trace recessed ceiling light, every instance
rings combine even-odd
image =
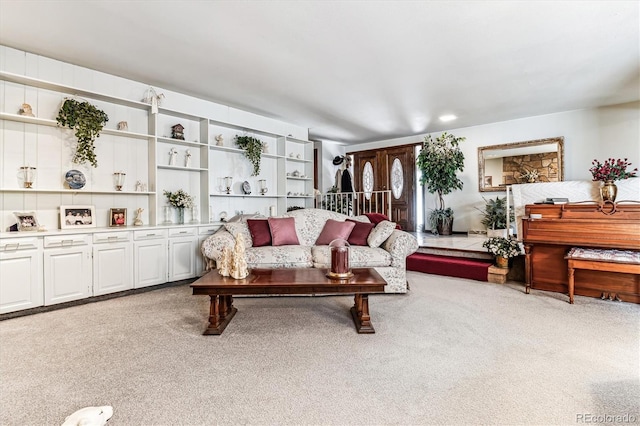
[[[443,115],[439,117],[439,120],[445,122],[451,121],[456,119],[458,118],[454,115],[450,114],[448,115]]]

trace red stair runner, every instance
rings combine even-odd
[[[414,253],[406,258],[407,270],[454,277],[472,279],[480,281],[488,281],[488,268],[492,265],[492,261],[488,260],[478,259],[462,258],[421,253]]]

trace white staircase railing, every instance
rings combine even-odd
[[[355,216],[362,215],[366,213],[382,213],[391,219],[391,190],[383,191],[342,193],[329,193],[321,194],[316,196],[316,208],[333,211],[351,216]]]

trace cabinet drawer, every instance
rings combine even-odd
[[[142,230],[134,231],[134,240],[136,241],[154,239],[163,239],[167,237],[166,230],[155,229],[155,230],[149,229],[151,230]]]
[[[11,251],[22,250],[37,249],[42,246],[41,241],[37,238],[13,238],[9,239],[4,239],[0,240],[0,251]]]
[[[200,227],[199,230],[199,235],[211,235],[217,231],[222,226],[218,225],[211,225],[213,226]]]
[[[93,243],[106,243],[123,242],[127,242],[131,240],[130,232],[125,232],[122,231],[118,232],[97,233],[93,235]]]
[[[196,228],[172,228],[174,229],[169,229],[169,237],[180,237],[191,236],[195,236],[197,235],[196,230]]]
[[[51,236],[44,237],[44,248],[46,248],[76,246],[89,245],[91,241],[91,238],[89,234],[82,234],[80,235]]]

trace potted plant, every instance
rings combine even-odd
[[[496,199],[485,200],[485,210],[476,209],[482,212],[483,217],[481,222],[487,229],[487,237],[506,237],[508,233],[506,228],[507,222],[506,197],[496,197]],[[515,219],[514,212],[510,210],[509,215],[509,219],[512,224]]]
[[[263,150],[264,143],[257,138],[250,136],[241,136],[235,135],[235,144],[245,151],[245,156],[249,159],[253,166],[253,172],[251,176],[255,176],[259,175],[260,171],[261,161],[261,157]]]
[[[593,160],[592,167],[588,170],[592,173],[593,181],[600,181],[604,182],[603,186],[600,189],[603,201],[609,201],[614,202],[617,195],[617,187],[614,182],[618,180],[626,179],[631,177],[635,177],[638,169],[636,168],[628,172],[627,169],[631,164],[626,157],[624,160],[610,158],[602,164],[596,159]]]
[[[180,189],[175,192],[164,190],[163,193],[167,198],[170,205],[177,209],[178,215],[178,224],[184,224],[184,209],[193,207],[194,203],[194,197],[190,195],[183,190]]]
[[[434,140],[429,134],[425,137],[422,148],[417,159],[417,164],[421,172],[420,184],[426,185],[430,193],[436,193],[438,197],[437,209],[431,210],[427,221],[432,231],[442,235],[448,235],[452,234],[453,218],[453,209],[445,207],[443,196],[457,189],[463,189],[463,183],[456,174],[464,169],[464,155],[459,147],[459,143],[465,140],[464,136],[459,138],[445,132]]]
[[[509,259],[524,253],[522,246],[522,244],[512,237],[492,237],[483,242],[483,247],[487,248],[487,251],[496,257],[496,263],[498,267],[507,268]]]
[[[93,167],[97,167],[97,160],[95,152],[95,140],[108,120],[107,114],[93,105],[86,101],[80,101],[73,99],[66,99],[60,109],[56,120],[60,126],[67,127],[75,131],[75,135],[78,140],[75,153],[72,161],[77,164],[81,164],[86,162],[90,163]]]

